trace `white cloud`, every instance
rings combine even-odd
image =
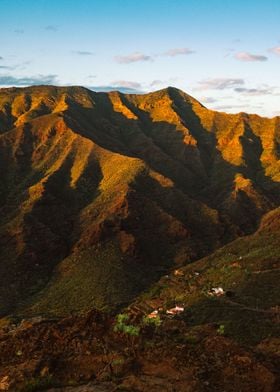
[[[139,52],[136,52],[129,55],[123,56],[115,56],[115,61],[121,64],[127,64],[131,63],[147,61],[151,61],[152,59],[152,57]]]
[[[137,89],[141,88],[141,84],[137,82],[121,80],[117,80],[119,81],[115,81],[111,82],[111,85],[114,86],[128,88]]]
[[[138,52],[123,56],[117,55],[119,56],[115,56],[115,61],[121,64],[126,64],[138,62],[152,61],[157,57],[175,57],[181,55],[189,55],[194,53],[196,52],[188,48],[172,48],[162,53],[157,53],[152,56]]]
[[[275,87],[271,87],[255,88],[248,88],[238,87],[234,89],[235,92],[240,93],[246,95],[253,96],[270,95],[275,93]]]
[[[154,87],[164,84],[164,81],[160,80],[154,80],[150,83],[150,87]]]
[[[180,55],[189,55],[194,53],[196,52],[188,48],[172,48],[174,49],[170,49],[162,54],[164,56],[174,57]]]
[[[241,104],[239,105],[219,105],[214,107],[215,110],[231,110],[240,109],[244,109],[244,106],[246,106]]]
[[[210,97],[203,97],[199,98],[199,101],[203,103],[208,104],[217,102],[217,99]]]
[[[175,83],[176,83],[181,79],[177,77],[173,77],[163,80],[158,79],[151,81],[147,87],[155,87],[164,85],[167,86],[171,86]]]
[[[280,55],[280,46],[275,46],[277,47],[274,47],[268,50],[271,52],[277,55]]]
[[[57,75],[49,74],[51,75],[40,75],[28,77],[16,77],[8,75],[0,75],[0,85],[5,86],[20,86],[41,85],[54,85],[58,83],[57,80]]]
[[[239,87],[237,87],[233,90],[236,91],[238,93],[245,95],[252,96],[267,95],[271,95],[278,96],[280,90],[278,86],[270,86],[266,84],[263,84],[253,88]]]
[[[215,78],[211,79],[206,79],[198,82],[199,86],[195,89],[198,90],[211,90],[209,89],[218,90],[223,90],[233,88],[237,86],[243,85],[245,84],[244,79],[238,78]]]
[[[267,57],[263,55],[259,55],[253,54],[246,52],[239,52],[235,54],[235,58],[240,61],[249,62],[260,62],[267,61],[268,59]]]
[[[85,51],[77,50],[79,51],[74,51],[72,52],[78,55],[85,56],[90,56],[94,55],[94,53],[90,51]]]
[[[135,94],[139,94],[143,93],[143,92],[137,89],[129,87],[126,87],[114,85],[99,85],[97,86],[85,86],[88,88],[96,92],[105,92],[118,91],[122,93]]]

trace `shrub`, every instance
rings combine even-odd
[[[136,357],[135,344],[135,338],[139,336],[140,332],[140,327],[132,325],[133,324],[128,324],[129,318],[130,317],[126,314],[118,314],[116,318],[116,323],[114,327],[114,332],[118,332],[124,335],[127,341],[127,343],[130,347],[132,351],[134,356]]]
[[[138,336],[140,331],[140,328],[131,324],[127,324],[127,323],[129,320],[129,316],[126,314],[118,314],[116,318],[116,323],[114,327],[114,331],[123,333],[127,335],[134,336]]]
[[[153,318],[149,318],[148,316],[144,316],[142,320],[143,321],[143,325],[146,326],[154,326],[156,328],[160,326],[162,322],[162,321],[159,316],[157,316]]]
[[[217,330],[217,333],[220,335],[224,335],[225,333],[225,326],[224,325],[220,325]]]

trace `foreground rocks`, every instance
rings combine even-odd
[[[211,325],[196,328],[194,337],[194,330],[182,320],[178,320],[178,328],[173,328],[171,333],[167,333],[170,328],[170,321],[166,320],[153,334],[143,331],[133,344],[126,336],[113,332],[111,320],[100,313],[93,311],[83,316],[72,317],[59,321],[42,321],[33,325],[24,323],[13,329],[1,332],[0,339],[1,360],[0,369],[0,391],[36,391],[47,390],[51,392],[84,392],[139,391],[155,392],[166,391],[170,392],[231,391],[242,391],[277,392],[279,387],[279,376],[274,354],[274,361],[269,355],[265,356],[251,350],[243,349],[229,338],[219,335],[215,326]],[[176,324],[175,318],[172,326]]]

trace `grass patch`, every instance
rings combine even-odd
[[[53,387],[57,386],[57,384],[54,379],[53,376],[50,375],[48,376],[33,378],[27,381],[20,391],[21,392],[38,392],[46,390],[51,387]]]

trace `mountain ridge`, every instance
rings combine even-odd
[[[46,287],[50,287],[55,303],[62,294],[67,296],[73,283],[68,271],[74,269],[79,285],[85,278],[85,269],[91,271],[82,304],[76,305],[73,297],[68,311],[79,310],[96,305],[97,298],[105,298],[97,305],[102,308],[114,295],[119,298],[110,307],[125,303],[170,268],[200,258],[225,243],[257,229],[261,216],[279,205],[280,117],[269,119],[247,114],[226,114],[209,110],[188,94],[171,87],[148,94],[97,93],[82,87],[35,86],[26,88],[0,89],[0,169],[3,175],[0,186],[1,213],[2,271],[2,305],[8,311],[20,302],[20,309]],[[104,293],[102,287],[108,280],[115,282],[114,294]],[[120,271],[112,275],[109,267],[103,268],[108,260],[114,260]],[[6,291],[15,286],[10,305],[5,307]],[[100,264],[99,280],[95,289],[89,287]],[[13,266],[13,274],[5,272],[7,263]],[[90,260],[100,260],[93,270]],[[125,286],[127,294],[119,296]],[[95,299],[87,305],[88,296]],[[84,255],[78,264],[79,254]],[[65,260],[62,268],[58,266]],[[65,280],[64,273],[70,277]]]
[[[29,91],[40,89],[49,89],[54,91],[61,90],[69,90],[73,92],[75,90],[83,90],[88,92],[92,92],[96,94],[108,94],[117,93],[124,96],[148,96],[155,95],[159,93],[167,92],[168,93],[173,91],[184,95],[185,96],[190,98],[190,100],[194,101],[204,108],[212,112],[220,113],[225,114],[236,116],[236,115],[255,116],[269,120],[274,119],[280,117],[279,115],[275,115],[270,117],[264,116],[257,113],[249,113],[245,111],[241,111],[236,113],[228,113],[222,110],[210,109],[205,105],[191,95],[182,90],[178,88],[173,86],[169,86],[156,90],[149,92],[123,92],[117,89],[113,89],[110,91],[97,91],[93,88],[81,85],[46,85],[42,85],[38,84],[25,87],[18,87],[14,86],[10,87],[0,87],[0,92],[15,93],[21,92],[24,90]]]

